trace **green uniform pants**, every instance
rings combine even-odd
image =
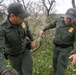
[[[56,47],[55,45],[53,53],[53,67],[55,74],[56,75],[63,75],[65,71],[67,68],[68,62],[68,58],[72,49],[72,46],[70,46],[66,48]]]
[[[32,75],[32,71],[33,67],[32,69],[33,63],[32,58],[29,50],[28,51],[27,49],[25,53],[20,55],[21,56],[15,57],[8,56],[8,57],[13,68],[17,71],[19,75]]]

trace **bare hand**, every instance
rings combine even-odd
[[[70,56],[69,59],[72,59],[71,65],[74,66],[76,63],[76,54],[74,54]]]
[[[39,37],[40,35],[42,37],[44,33],[44,31],[42,29],[39,33]]]

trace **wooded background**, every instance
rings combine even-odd
[[[23,4],[25,8],[25,9],[29,11],[30,14],[31,12],[31,16],[27,18],[31,32],[35,41],[35,39],[38,39],[39,35],[39,31],[50,22],[59,17],[65,15],[63,14],[56,14],[56,10],[55,8],[56,4],[56,0],[39,0],[38,2],[34,2],[30,0],[28,0],[28,3],[27,0],[14,0],[11,2],[19,2]],[[46,31],[44,36],[41,40],[41,46],[36,50],[38,51],[32,52],[31,52],[33,60],[33,65],[34,63],[33,68],[33,75],[49,75],[52,70],[52,55],[53,49],[53,45],[52,41],[53,43],[54,33],[55,29],[51,29],[51,30]],[[6,0],[0,0],[0,21],[2,21],[7,18],[6,16],[8,15],[7,10],[8,6],[4,5],[7,3]],[[72,67],[71,66],[70,64],[71,60],[69,60],[68,67],[65,73],[65,75],[76,75],[76,66]],[[9,60],[7,60],[6,63],[7,63],[7,67],[12,71],[16,72],[11,66],[9,62]],[[75,4],[75,0],[72,0],[71,2],[73,7],[75,8],[76,7]],[[33,47],[32,50],[34,49]],[[10,1],[12,0],[8,0]]]

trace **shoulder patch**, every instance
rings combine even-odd
[[[74,28],[72,26],[69,30],[70,33],[73,32]]]
[[[23,22],[21,25],[22,28],[26,28],[26,24]]]

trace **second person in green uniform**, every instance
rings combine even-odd
[[[53,29],[51,28],[56,28],[55,37],[53,41],[54,45],[53,56],[53,66],[54,72],[49,75],[63,75],[65,71],[67,68],[68,58],[70,54],[71,50],[72,52],[74,42],[76,41],[76,26],[74,22],[76,19],[76,9],[74,8],[69,8],[66,12],[64,17],[61,17],[57,19],[53,22],[48,25],[42,30],[40,32],[40,36],[42,36],[46,30]]]

